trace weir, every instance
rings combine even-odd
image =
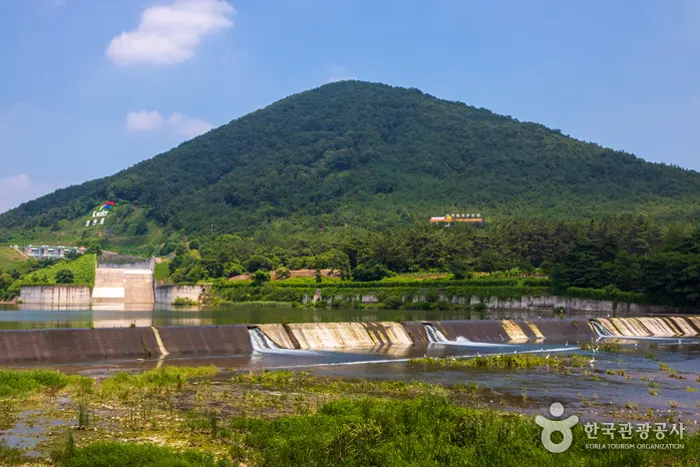
[[[432,324],[428,323],[424,323],[425,328],[430,342],[432,344],[449,345],[467,347],[500,347],[509,345],[507,344],[498,344],[482,342],[474,342],[462,336],[458,336],[455,340],[450,340],[438,329]]]
[[[672,340],[678,338],[691,338],[700,335],[699,321],[697,317],[641,317],[637,318],[596,318],[588,321],[599,337],[607,337],[637,339],[650,340],[648,339]]]
[[[329,350],[405,356],[411,348],[425,348],[430,345],[440,345],[470,347],[498,347],[507,345],[515,349],[518,343],[573,344],[596,338],[615,338],[677,340],[700,337],[700,317],[674,317],[602,318],[583,321],[559,319],[528,321],[517,320],[423,321],[394,322],[310,323],[176,327],[135,327],[92,329],[58,329],[15,331],[0,331],[0,364],[34,362],[90,361],[116,359],[159,359],[187,356],[199,357],[261,354],[272,353],[313,355],[318,350]]]

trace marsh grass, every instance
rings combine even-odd
[[[55,392],[70,385],[78,390],[92,384],[92,379],[78,375],[67,375],[55,370],[45,370],[41,369],[27,370],[0,369],[0,397],[14,396],[24,396],[41,391]]]
[[[219,370],[214,365],[198,367],[166,367],[137,374],[132,373],[120,372],[102,380],[97,390],[100,397],[107,398],[115,398],[121,400],[128,400],[138,394],[148,393],[153,394],[165,394],[174,392],[182,389],[186,381],[195,378],[211,377],[217,374]]]
[[[390,381],[358,379],[346,380],[318,377],[307,371],[296,372],[287,370],[281,371],[253,371],[235,375],[231,378],[234,383],[246,385],[254,385],[268,389],[287,390],[297,392],[315,392],[333,394],[375,394],[412,396],[448,394],[448,389],[440,385],[416,381],[406,381],[402,380]]]
[[[85,403],[80,403],[78,407],[78,429],[86,429],[90,423],[91,418],[88,407]]]
[[[193,450],[185,450],[179,451],[166,447],[149,444],[130,443],[111,441],[99,441],[80,448],[66,449],[55,453],[53,459],[56,465],[66,467],[228,467],[233,465],[229,460],[216,460],[213,455]]]
[[[598,342],[593,340],[581,343],[580,348],[583,350],[594,350],[602,352],[615,353],[620,353],[623,347],[620,343],[607,341]]]
[[[541,430],[530,417],[493,411],[458,407],[442,397],[427,396],[409,400],[389,400],[376,398],[342,399],[325,405],[317,412],[311,415],[270,420],[239,418],[231,421],[230,428],[244,433],[245,445],[258,455],[256,465],[277,466],[281,467],[307,465],[322,466],[427,466],[450,465],[489,466],[534,465],[541,466],[582,465],[591,466],[616,465],[621,466],[644,465],[690,465],[700,456],[700,444],[697,436],[685,436],[686,449],[679,452],[631,450],[585,450],[587,438],[580,424],[574,428],[574,446],[563,454],[549,454],[540,443]],[[665,442],[679,442],[677,437],[670,436]]]
[[[9,446],[5,440],[0,440],[0,465],[6,466],[19,465],[29,465],[23,451],[18,448]]]
[[[429,358],[431,357],[412,359],[409,362],[410,365],[420,365],[437,367],[456,368],[487,368],[510,369],[541,367],[549,367],[562,369],[568,367],[583,367],[589,364],[589,358],[585,356],[574,354],[564,356],[558,355],[524,354],[516,354],[512,355],[502,355],[484,356],[468,358]]]

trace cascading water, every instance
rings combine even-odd
[[[317,352],[311,351],[282,348],[269,338],[261,329],[255,327],[249,329],[250,340],[254,353],[263,354],[301,354],[305,355],[314,354]]]
[[[263,332],[258,328],[250,328],[249,331],[252,346],[254,351],[260,352],[264,352],[268,350],[277,349],[281,348],[275,343]]]
[[[441,331],[431,324],[425,322],[424,325],[430,344],[452,345],[456,346],[475,347],[512,347],[508,344],[499,344],[480,342],[474,342],[464,337],[460,336],[454,341],[449,340]]]
[[[430,343],[447,343],[449,342],[445,335],[439,330],[432,325],[428,323],[424,324],[427,334]]]
[[[595,320],[590,320],[590,323],[594,330],[595,330],[599,337],[611,337],[613,336],[611,332],[607,329],[599,322]]]

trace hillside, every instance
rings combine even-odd
[[[697,217],[700,212],[700,173],[648,162],[629,154],[578,141],[538,124],[525,123],[464,104],[437,99],[419,91],[357,81],[342,81],[290,96],[112,176],[63,189],[30,202],[0,216],[0,227],[7,236],[74,238],[83,235],[85,218],[105,200],[115,201],[117,206],[102,235],[160,243],[168,231],[199,232],[251,232],[260,226],[288,221],[294,229],[346,224],[366,228],[405,224],[450,211],[484,213],[489,220],[525,217],[583,217],[605,212],[645,211],[660,218]]]

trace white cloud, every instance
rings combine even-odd
[[[30,177],[23,173],[18,174],[2,178],[0,178],[0,214],[15,207],[24,202],[46,193],[46,187],[41,186],[33,181]]]
[[[127,112],[125,127],[128,132],[154,131],[165,127],[169,129],[179,136],[190,139],[207,132],[215,127],[214,125],[201,119],[188,116],[184,114],[176,112],[165,118],[157,111],[150,111],[143,110]]]
[[[164,120],[161,114],[156,111],[150,111],[142,110],[140,111],[132,111],[127,113],[125,126],[127,131],[132,132],[149,131],[161,128],[163,126]]]
[[[171,4],[150,7],[143,11],[138,27],[131,31],[125,31],[112,39],[107,49],[107,57],[120,66],[144,64],[165,65],[183,62],[192,58],[203,37],[232,27],[234,23],[228,18],[236,12],[225,0],[176,0]]]
[[[188,139],[190,139],[207,132],[214,128],[214,125],[201,119],[191,117],[178,113],[174,113],[168,118],[167,123],[173,127],[178,134]]]
[[[327,82],[330,83],[339,81],[352,80],[357,79],[347,72],[344,66],[336,66],[331,69],[331,75]]]

